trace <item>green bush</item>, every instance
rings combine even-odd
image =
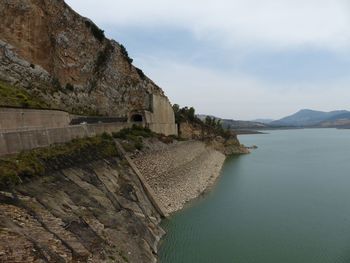
[[[188,107],[179,108],[181,107],[177,104],[174,104],[173,107],[175,118],[176,123],[179,123],[187,121],[195,123],[202,123],[202,122],[195,114],[195,109],[192,107],[188,108]]]
[[[134,124],[132,128],[125,128],[121,130],[118,132],[112,133],[112,135],[114,138],[118,138],[126,140],[126,139],[130,139],[134,138],[138,136],[147,138],[152,137],[155,135],[149,128],[145,128],[140,126],[135,125]]]
[[[74,86],[72,84],[68,83],[67,82],[65,89],[66,87],[66,90],[70,91],[74,91]]]
[[[129,55],[126,49],[123,45],[120,45],[122,55],[125,57],[130,64],[133,62],[133,59],[129,57]],[[142,72],[138,72],[139,74]],[[143,75],[143,72],[142,73]]]
[[[101,42],[105,39],[104,31],[97,27],[94,23],[87,20],[86,19],[85,24],[89,29],[90,27],[91,32],[94,36],[95,38]]]
[[[194,107],[186,107],[180,108],[179,104],[174,104],[173,107],[175,118],[176,123],[180,124],[183,122],[187,122],[198,127],[203,131],[204,131],[213,135],[217,135],[221,136],[226,139],[229,139],[232,135],[230,130],[224,128],[220,119],[217,119],[213,117],[207,116],[206,117],[204,121],[204,122],[196,116]]]
[[[99,51],[95,64],[95,73],[99,73],[103,71],[105,68],[107,64],[109,58],[114,49],[113,45],[109,42],[105,45],[105,46],[103,50]],[[94,89],[93,85],[94,86],[96,86],[96,82],[92,85],[92,89]]]
[[[132,128],[125,128],[121,130],[118,132],[112,133],[112,137],[128,141],[126,143],[125,141],[123,146],[125,150],[131,152],[136,150],[142,150],[144,146],[143,142],[143,138],[147,138],[154,137],[157,135],[154,133],[148,128],[140,127],[142,126],[133,125]]]
[[[61,91],[62,89],[61,83],[60,82],[58,78],[54,77],[51,82],[52,84],[52,85],[56,91]]]
[[[146,79],[146,77],[143,71],[140,69],[136,67],[135,67],[138,74],[141,79],[144,80]]]
[[[112,137],[124,140],[122,143],[122,145],[126,151],[131,152],[135,151],[136,149],[141,151],[144,147],[143,138],[156,138],[160,141],[167,144],[173,143],[174,140],[180,140],[182,139],[176,136],[166,136],[162,134],[158,134],[153,132],[148,128],[145,128],[141,126],[133,125],[132,128],[125,128],[117,132],[112,133]]]

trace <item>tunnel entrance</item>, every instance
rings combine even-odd
[[[143,122],[143,116],[140,114],[133,114],[131,117],[131,121],[134,122]]]

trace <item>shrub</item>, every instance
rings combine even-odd
[[[112,136],[115,138],[126,139],[134,137],[138,137],[138,136],[147,138],[152,137],[154,136],[153,132],[148,128],[140,127],[142,126],[133,125],[133,127],[131,128],[125,128],[117,132],[112,133]]]
[[[127,60],[130,64],[133,62],[133,59],[129,57],[129,55],[126,49],[123,45],[120,45],[121,52],[122,54]]]
[[[72,85],[73,84],[67,83],[65,88],[67,89],[65,90],[74,91],[74,86]]]
[[[93,23],[93,22],[87,20],[86,19],[85,24],[88,28],[90,28],[91,31],[95,38],[101,42],[105,39],[104,31],[102,30]]]
[[[112,133],[113,138],[118,138],[126,141],[123,146],[125,150],[131,152],[137,150],[135,149],[142,150],[144,146],[143,142],[143,138],[148,138],[153,137],[157,134],[153,133],[149,128],[140,127],[142,126],[133,125],[133,127],[131,128],[125,128],[123,129],[118,132]]]
[[[204,122],[196,116],[194,107],[186,107],[180,108],[179,104],[174,104],[173,107],[174,112],[175,116],[175,121],[179,124],[183,122],[187,122],[197,127],[206,133],[208,133],[212,135],[217,135],[221,136],[226,139],[230,138],[232,135],[230,130],[226,129],[223,128],[222,121],[213,117],[207,116],[206,117],[204,121]]]
[[[193,122],[201,124],[203,122],[198,118],[196,117],[195,113],[195,109],[192,107],[188,108],[188,107],[179,108],[181,107],[177,104],[174,104],[173,107],[175,118],[176,123],[180,123],[186,121]]]
[[[136,67],[136,70],[139,76],[143,81],[144,79],[145,81],[146,77],[142,70]]]
[[[111,55],[114,49],[113,45],[109,42],[108,43],[104,48],[103,50],[99,52],[95,63],[95,73],[102,72],[102,71],[105,67],[107,63],[108,59]]]

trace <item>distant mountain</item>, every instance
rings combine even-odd
[[[308,109],[304,109],[294,114],[278,120],[271,122],[270,125],[277,126],[293,126],[297,127],[314,126],[320,126],[321,123],[326,121],[330,121],[334,122],[339,119],[339,116],[349,116],[346,114],[350,114],[350,112],[349,111],[341,110],[328,112],[318,111]]]
[[[345,112],[347,113],[344,113],[333,116],[318,124],[318,126],[323,127],[332,127],[345,128],[349,128],[350,126],[350,112]]]
[[[273,121],[268,119],[257,119],[252,121],[248,121],[228,119],[224,119],[213,116],[207,115],[197,115],[200,119],[205,120],[205,117],[208,116],[221,120],[224,127],[226,128],[230,128],[234,130],[256,130],[289,128],[310,127],[317,128],[315,127],[325,128],[329,128],[333,127],[338,128],[350,128],[350,111],[342,110],[338,110],[329,112],[317,111],[309,109],[303,109],[292,115],[282,118],[282,119]]]
[[[264,123],[260,122],[252,121],[247,121],[228,119],[224,119],[217,117],[209,115],[198,114],[197,117],[202,120],[205,120],[206,116],[208,116],[212,118],[220,119],[222,122],[224,128],[229,128],[234,130],[249,129],[254,129],[252,130],[258,129],[262,129],[270,127]]]
[[[227,119],[221,119],[224,127],[226,128],[237,129],[263,129],[268,127],[268,125],[264,124],[265,123],[250,121],[235,120]]]
[[[274,121],[274,119],[253,119],[255,120],[251,120],[251,122],[256,122],[261,123],[268,124]]]

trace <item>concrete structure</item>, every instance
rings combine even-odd
[[[151,110],[149,111],[145,110],[141,111],[135,111],[131,112],[129,118],[129,122],[142,125],[149,128],[154,132],[166,135],[178,135],[177,123],[176,125],[175,120],[174,112],[171,105],[169,101],[166,97],[157,95],[152,95],[151,106]]]
[[[131,127],[134,123],[149,128],[154,132],[166,135],[177,135],[177,127],[172,106],[166,97],[152,94],[150,106],[150,110],[132,111],[127,118],[107,117],[88,117],[92,124],[70,125],[73,119],[78,118],[77,123],[81,123],[80,119],[84,120],[83,116],[74,116],[64,111],[54,110],[23,109],[17,108],[0,108],[0,155],[14,154],[26,150],[42,147],[46,147],[55,143],[62,143],[67,142],[75,138],[91,137],[104,132],[116,132],[124,128]],[[111,123],[105,123],[106,118],[110,121],[116,121]]]
[[[69,113],[63,111],[55,110],[42,110],[32,109],[10,108],[0,108],[0,132],[16,131],[21,130],[27,130],[47,128],[52,128],[65,127],[69,125],[70,121],[70,117]]]
[[[91,137],[105,132],[109,133],[116,132],[124,128],[130,127],[131,123],[123,123],[95,124],[70,126],[58,128],[29,130],[25,131],[7,132],[0,133],[0,156],[5,155],[18,153],[24,150],[28,150],[41,147],[46,147],[52,144],[57,143],[64,143],[76,138]]]
[[[141,183],[143,188],[149,199],[159,214],[164,218],[168,217],[169,215],[166,211],[166,210],[158,199],[151,187],[149,185],[144,177],[132,160],[128,155],[120,143],[116,140],[115,139],[115,143],[117,148],[122,154],[129,164],[132,169],[138,177]]]
[[[89,117],[70,115],[68,112],[57,110],[23,109],[19,108],[6,108],[0,107],[0,132],[7,132],[51,128],[61,128],[69,126],[74,120],[78,121],[75,123],[88,122],[102,123],[111,122],[123,122],[128,120],[118,117]],[[174,112],[170,103],[166,97],[157,95],[152,95],[151,109],[149,110],[134,111],[129,114],[128,122],[132,124],[139,124],[152,130],[152,131],[166,135],[177,135],[177,126],[175,122]]]

